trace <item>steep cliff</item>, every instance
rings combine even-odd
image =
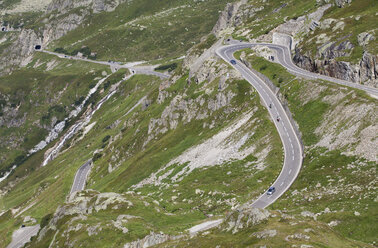
[[[304,69],[338,78],[357,83],[365,84],[374,87],[378,87],[378,76],[377,49],[375,39],[376,31],[373,27],[376,20],[374,14],[378,7],[377,2],[365,1],[336,1],[336,6],[329,9],[313,30],[304,35],[295,50],[293,59],[296,64]]]

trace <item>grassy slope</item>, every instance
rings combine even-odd
[[[3,0],[5,1],[1,1],[0,6],[1,9],[8,9],[12,8],[15,4],[19,3],[22,0]]]
[[[119,61],[149,60],[167,57],[174,57],[184,54],[194,43],[198,43],[200,38],[210,32],[218,17],[218,11],[223,9],[227,1],[217,1],[216,0],[195,2],[186,0],[175,1],[169,0],[154,2],[144,0],[121,4],[114,12],[95,14],[89,18],[87,22],[80,27],[65,36],[50,46],[53,50],[58,47],[62,47],[69,51],[80,48],[84,45],[89,47],[92,52],[96,52],[99,59],[109,59]]]
[[[323,211],[327,207],[336,212],[322,215],[317,219],[327,223],[334,219],[342,222],[334,228],[344,236],[367,242],[377,242],[376,235],[377,229],[376,220],[370,216],[376,216],[377,212],[376,194],[371,192],[371,184],[374,180],[377,164],[359,157],[345,155],[343,150],[337,150],[329,151],[321,147],[313,146],[319,141],[321,134],[315,133],[315,129],[324,121],[325,115],[338,106],[346,107],[351,104],[368,104],[376,105],[377,101],[369,97],[363,92],[349,88],[341,87],[331,83],[295,79],[285,83],[281,87],[281,91],[289,103],[289,107],[299,126],[305,146],[306,158],[301,172],[291,188],[273,208],[278,209],[287,208],[296,213],[306,210],[316,213]],[[252,57],[250,61],[253,67],[267,76],[273,81],[278,77],[283,78],[291,78],[290,74],[284,70],[278,65],[257,57]],[[327,88],[313,99],[304,104],[302,95],[315,87],[325,87]],[[346,93],[345,97],[332,104],[327,103],[324,99],[332,96],[339,91]],[[339,123],[340,130],[346,130],[351,123]],[[352,163],[359,167],[357,173],[347,167]],[[365,120],[361,120],[362,126],[369,125]],[[326,189],[317,187],[317,183],[326,187]],[[361,191],[354,191],[355,187],[364,189]],[[362,214],[355,217],[354,210]],[[333,190],[337,190],[337,194],[329,193]],[[319,194],[323,196],[318,199]],[[296,195],[297,191],[302,192]],[[354,226],[356,222],[360,224]],[[262,67],[267,69],[261,70]]]
[[[231,231],[226,231],[229,223],[222,224],[221,229],[215,228],[209,233],[204,233],[194,237],[176,241],[170,241],[156,247],[212,247],[218,245],[222,247],[289,247],[305,245],[322,248],[328,247],[332,248],[363,247],[367,247],[364,243],[347,240],[329,227],[317,221],[300,218],[292,218],[292,216],[279,212],[272,211],[273,216],[259,224],[242,228],[239,232],[235,233]],[[259,238],[255,235],[268,230],[277,232],[271,237]],[[300,234],[308,236],[309,240],[302,238],[293,238],[289,236],[295,234]]]
[[[118,93],[98,111],[92,121],[97,123],[84,139],[77,141],[73,147],[65,152],[49,165],[37,171],[29,178],[22,183],[4,199],[8,207],[20,204],[16,203],[17,195],[26,200],[39,188],[34,186],[36,181],[41,180],[40,187],[45,184],[45,190],[38,196],[36,205],[25,213],[41,219],[46,213],[53,213],[56,207],[63,202],[71,185],[76,168],[90,157],[94,150],[104,147],[103,155],[96,163],[93,170],[97,172],[91,178],[89,187],[105,191],[126,192],[129,186],[137,182],[191,146],[211,136],[238,116],[237,111],[227,115],[221,114],[223,110],[213,113],[212,118],[217,118],[217,126],[212,129],[202,129],[203,123],[212,120],[193,121],[187,124],[180,124],[178,128],[170,131],[150,143],[145,150],[141,149],[141,145],[145,139],[149,119],[159,117],[164,108],[173,99],[170,98],[160,105],[155,103],[145,110],[137,109],[135,115],[122,116],[143,96],[148,95],[150,100],[156,100],[159,82],[150,77],[142,76],[137,76],[122,84]],[[199,188],[207,192],[217,190],[228,194],[225,199],[236,197],[238,202],[244,202],[257,195],[263,190],[262,185],[268,184],[277,176],[282,160],[282,149],[279,144],[279,138],[265,111],[259,104],[255,93],[251,92],[247,96],[244,91],[250,87],[245,81],[230,83],[230,89],[238,94],[232,106],[244,112],[254,106],[259,106],[254,118],[260,120],[255,133],[249,142],[259,144],[256,151],[260,151],[268,145],[274,147],[265,162],[270,166],[264,171],[259,171],[245,166],[256,159],[251,155],[245,160],[232,162],[222,166],[196,170],[175,187],[175,192],[193,201],[190,205],[185,202],[183,197],[179,197],[174,204],[171,199],[172,191],[168,189],[163,191],[159,194],[149,194],[155,190],[149,187],[141,189],[142,196],[148,196],[149,201],[158,200],[166,213],[174,213],[174,216],[148,215],[148,212],[136,209],[138,216],[142,216],[149,225],[155,225],[155,231],[161,230],[167,233],[173,233],[184,230],[197,221],[205,218],[204,214],[222,214],[230,208],[223,204],[216,206],[216,201],[220,200],[219,196],[210,196],[202,197],[195,194],[194,188]],[[185,77],[172,86],[167,91],[192,92],[199,86],[193,83],[187,89]],[[111,173],[107,172],[111,157],[120,152],[126,154],[119,157],[126,159],[118,169]],[[105,214],[90,216],[102,225],[121,212],[117,211],[112,214]],[[87,244],[89,236],[78,233],[73,236],[82,244]],[[103,139],[108,135],[121,137],[109,144]],[[103,234],[104,242],[113,242],[115,233],[107,235]],[[108,129],[115,120],[121,121],[118,126]],[[122,124],[131,121],[136,121],[131,127],[126,127]],[[35,188],[26,194],[22,189],[26,187]],[[263,180],[261,186],[255,183],[257,179]],[[213,207],[204,204],[209,200],[213,203]],[[208,87],[217,88],[216,83]],[[55,194],[54,200],[48,197]],[[240,106],[241,101],[246,104]],[[221,184],[231,185],[226,187]],[[230,170],[231,176],[227,175]]]
[[[269,33],[272,29],[285,22],[285,20],[296,18],[308,12],[316,10],[317,6],[317,2],[314,0],[291,0],[283,2],[284,1],[264,1],[250,0],[248,3],[251,8],[255,9],[254,14],[250,16],[243,16],[244,20],[244,24],[237,27],[233,35],[237,39],[245,39],[245,37],[252,38],[256,38],[262,35]],[[284,2],[288,6],[282,8],[277,12],[273,12],[274,10],[279,8]]]
[[[27,212],[36,217],[39,223],[43,217],[55,211],[58,205],[63,203],[71,187],[74,176],[77,170],[84,162],[90,158],[91,154],[89,154],[85,148],[79,147],[77,151],[80,155],[78,157],[68,156],[73,154],[62,153],[61,160],[56,160],[41,168],[40,165],[42,162],[44,153],[56,142],[54,142],[42,150],[36,153],[23,163],[9,178],[12,180],[23,177],[22,180],[17,183],[8,194],[6,194],[0,198],[0,207],[3,209],[33,207]],[[5,237],[0,245],[4,245],[10,242],[12,230],[17,229],[22,221],[22,216],[17,218],[13,217],[9,218],[4,218],[0,224],[0,236]],[[123,76],[123,73],[117,73],[108,78],[110,84],[120,80]],[[96,96],[90,100],[96,102],[108,92],[106,89],[102,94]],[[67,166],[62,166],[62,161],[68,160]],[[29,173],[28,177],[24,178],[25,173]],[[82,70],[87,67],[83,64]],[[65,148],[69,148],[66,144]]]
[[[96,164],[96,169],[99,173],[92,177],[90,182],[93,187],[100,190],[124,191],[132,184],[149,174],[170,159],[192,145],[199,142],[212,134],[208,133],[201,137],[197,137],[192,134],[200,134],[198,128],[200,122],[192,126],[180,126],[187,135],[187,139],[178,139],[177,132],[171,131],[160,137],[158,141],[154,141],[148,145],[146,152],[138,152],[141,145],[134,141],[136,135],[140,140],[138,127],[145,131],[147,122],[145,119],[159,114],[164,106],[152,106],[145,111],[137,110],[141,117],[139,120],[140,126],[123,129],[118,127],[109,129],[105,128],[121,117],[126,120],[122,115],[145,93],[150,94],[150,98],[156,98],[156,86],[149,85],[154,89],[150,91],[142,90],[141,94],[129,96],[121,94],[122,98],[106,104],[97,114],[97,124],[87,137],[77,143],[73,149],[69,150],[58,158],[49,169],[45,169],[38,172],[38,176],[24,185],[34,186],[26,193],[21,185],[17,192],[2,201],[9,206],[16,206],[23,202],[36,193],[38,188],[46,187],[48,189],[40,195],[38,205],[25,214],[31,214],[39,219],[45,214],[54,212],[57,205],[61,203],[67,193],[76,169],[90,156],[94,149],[100,148],[104,145],[102,139],[107,135],[115,136],[119,131],[124,132],[122,139],[111,144],[112,148],[122,147],[125,151],[138,147],[133,162],[122,162],[121,168],[108,175],[107,168],[110,157],[109,153],[110,147],[105,143],[105,154]],[[287,85],[282,85],[284,92],[287,96],[302,131],[307,135],[304,139],[307,145],[315,144],[319,138],[313,132],[317,125],[321,122],[320,118],[313,121],[313,111],[317,111],[319,117],[325,114],[332,106],[326,105],[319,99],[327,95],[331,95],[334,89],[327,84],[330,89],[316,99],[302,106],[299,97],[304,88],[301,81],[295,80]],[[232,186],[227,190],[245,195],[245,189],[236,184],[241,178],[242,164],[249,161],[239,161],[222,167],[216,167],[206,170],[193,171],[193,174],[179,184],[179,192],[193,196],[193,188],[203,188],[206,192],[216,189],[224,189],[218,183],[227,179]],[[340,151],[327,152],[314,149],[308,152],[308,157],[313,160],[306,160],[303,172],[305,176],[300,176],[293,189],[301,190],[308,185],[315,188],[315,182],[305,179],[314,175],[313,170],[320,164],[324,164],[323,168],[317,169],[321,174],[326,176],[332,171],[339,172],[346,163],[350,163],[358,159],[340,155]],[[77,45],[78,49],[83,45],[87,45],[94,51],[98,52],[100,57],[122,60],[129,51],[122,50],[122,56],[117,55],[122,39],[129,38],[121,35],[127,32],[137,33],[145,44],[152,45],[148,39],[144,42],[143,30],[136,27],[120,27],[123,32],[118,32],[119,24],[115,22],[108,25],[106,38],[115,42],[111,49],[107,50],[93,41],[92,36],[98,38],[102,36],[97,34],[96,25],[90,26],[86,34],[82,28],[83,37],[90,36],[89,42],[94,44],[83,42]],[[370,241],[375,230],[372,226],[371,220],[367,216],[376,214],[368,210],[374,210],[374,202],[372,207],[370,197],[367,201],[368,211],[359,217],[352,216],[350,212],[340,212],[323,216],[321,220],[327,222],[336,217],[342,219],[342,224],[334,228],[342,233],[353,238]],[[304,200],[299,197],[293,202],[293,197],[286,195],[287,199],[276,203],[274,207],[291,207],[296,209],[295,214],[302,210],[295,205],[305,205],[306,210],[319,211],[335,201],[332,197],[327,200],[320,200],[315,203]],[[180,208],[185,208],[191,205],[181,203],[177,206],[169,200],[173,193],[169,190],[165,190],[161,195],[151,196],[158,199],[162,197],[164,206],[168,213],[180,211]],[[173,225],[164,230],[170,232],[177,226],[182,230],[189,221],[195,221],[204,218],[203,214],[186,215],[181,212],[184,219],[175,223],[177,220],[173,218],[169,220]],[[268,67],[261,71],[271,77],[277,84],[281,84],[278,79],[291,77],[284,73],[282,69],[268,64]],[[333,246],[338,246],[344,239],[336,233],[328,233],[327,226],[322,226],[317,234],[327,236],[323,239],[331,238],[331,242],[336,242]],[[304,9],[314,9],[314,1],[304,1],[297,13],[291,11],[296,8],[285,8],[281,11],[288,11],[290,16],[302,15]],[[283,21],[279,18],[268,21],[259,19],[257,28],[252,28],[257,32],[256,36],[265,32],[271,28],[262,29],[262,24],[271,23],[273,27]],[[54,45],[54,47],[62,46],[69,49],[75,49],[69,45],[76,40],[74,31]],[[348,221],[361,221],[362,219],[364,224],[362,231],[350,230],[346,227],[352,228]],[[202,203],[200,210],[209,213],[216,213],[224,211],[223,206],[219,206],[218,209],[210,209]],[[266,7],[260,16],[262,17],[281,4],[275,2],[273,6]],[[108,217],[106,212],[97,219],[106,220],[118,216],[117,212]],[[346,206],[355,202],[353,199],[348,201],[343,195],[339,201]],[[90,238],[78,233],[77,238],[84,244]],[[137,80],[141,83],[145,82],[147,78],[134,78],[131,85],[137,85]],[[216,239],[235,240],[234,237],[222,234]],[[235,178],[223,178],[226,171],[231,170]],[[57,193],[59,201],[53,202],[48,196]],[[146,194],[153,192],[155,188],[144,188],[141,193]],[[147,47],[134,47],[133,56]],[[163,147],[173,146],[172,153],[164,152]],[[46,178],[45,185],[35,186],[37,181]],[[149,21],[141,19],[138,24],[149,25]],[[371,180],[367,174],[367,178],[361,178],[361,183]],[[22,200],[10,202],[15,196],[19,196]],[[161,49],[158,54],[165,52],[159,43],[156,48]],[[136,57],[127,57],[127,60],[144,58],[140,56]],[[249,235],[248,231],[240,235],[240,239],[244,239],[245,235]],[[200,240],[206,243],[213,244],[214,240]],[[106,23],[106,19],[96,18],[92,19]],[[129,92],[135,89],[131,86],[127,89],[122,92]],[[367,171],[376,166],[368,163]],[[157,33],[163,31],[157,27],[152,30]],[[213,181],[209,185],[207,180],[211,175]],[[92,132],[101,132],[100,136],[96,137]],[[275,221],[271,224],[280,226],[280,221]],[[176,56],[180,53],[175,54],[167,53],[166,56]],[[281,230],[288,229],[286,225],[281,225]],[[360,179],[351,177],[347,179],[351,181]],[[120,237],[110,236],[103,234],[111,239]],[[151,222],[156,223],[157,219],[152,218]],[[183,140],[177,145],[175,140]],[[69,169],[61,164],[69,164]],[[9,223],[14,223],[21,220],[17,219]],[[162,16],[156,20],[165,20]],[[250,182],[246,181],[246,186],[250,186]],[[337,168],[333,169],[334,160]],[[183,79],[181,87],[186,83]],[[111,242],[109,239],[102,242]],[[336,202],[335,209],[339,207]],[[154,33],[149,33],[155,38]],[[158,8],[150,12],[158,11]],[[284,16],[284,12],[278,15]],[[114,22],[114,18],[108,22]],[[125,19],[119,22],[125,23]],[[141,170],[145,174],[140,175]],[[358,92],[357,98],[361,97]],[[198,181],[193,182],[195,177]],[[138,235],[143,232],[139,230]],[[317,223],[313,225],[323,225]],[[364,210],[356,209],[361,212]],[[147,29],[145,33],[151,30]],[[215,129],[219,130],[220,126]],[[261,61],[258,63],[266,63]]]
[[[376,221],[377,212],[376,193],[374,189],[377,164],[356,156],[345,155],[342,150],[330,150],[315,145],[324,134],[315,133],[316,128],[325,120],[325,115],[335,108],[342,106],[346,107],[351,104],[377,104],[376,100],[371,98],[361,91],[343,87],[330,83],[318,81],[310,81],[297,78],[288,73],[283,67],[259,57],[252,56],[248,58],[253,68],[266,75],[276,86],[281,88],[282,94],[289,103],[290,109],[299,126],[305,146],[306,155],[302,169],[297,179],[288,191],[274,204],[270,207],[271,211],[282,210],[261,224],[243,229],[235,234],[225,231],[227,225],[223,224],[222,230],[214,229],[208,234],[200,235],[194,238],[164,243],[161,247],[169,246],[182,247],[207,247],[215,244],[224,247],[259,247],[265,245],[273,247],[287,247],[295,245],[299,246],[304,244],[316,247],[372,247],[366,243],[377,242],[376,235],[377,230]],[[264,239],[258,238],[252,234],[267,230],[276,230],[277,234],[273,237]],[[304,211],[309,211],[315,213],[321,213],[328,208],[330,212],[323,213],[315,220],[311,217],[305,217],[300,214]],[[335,95],[339,90],[347,95],[335,102],[331,103],[324,100]],[[319,95],[314,93],[310,100],[302,97],[315,89],[317,87],[326,87]],[[300,233],[309,236],[309,240],[288,238],[287,236]],[[343,123],[339,122],[340,131],[346,129],[350,123]],[[333,221],[340,222],[337,226],[330,228],[327,224]],[[369,125],[369,120],[361,120],[361,126]],[[244,50],[248,55],[248,50]]]
[[[218,10],[223,9],[225,2],[214,1],[210,4],[206,2],[184,7],[165,16],[149,17],[151,15],[169,7],[180,6],[190,1],[165,1],[158,4],[152,4],[148,1],[137,1],[130,6],[124,5],[119,7],[115,12],[98,14],[90,17],[92,26],[72,32],[73,37],[80,33],[86,36],[100,25],[106,26],[111,36],[116,33],[123,35],[127,34],[127,29],[134,27],[122,27],[121,24],[143,15],[138,24],[152,25],[151,33],[146,33],[140,36],[140,40],[148,42],[142,46],[129,49],[126,53],[134,55],[148,50],[148,57],[152,52],[151,47],[156,50],[156,54],[167,56],[167,52],[174,56],[181,54],[204,34],[208,33],[217,18]],[[25,207],[32,203],[36,202],[35,206],[29,211],[40,220],[45,214],[54,212],[57,205],[63,201],[67,193],[77,167],[90,156],[84,147],[83,155],[71,160],[75,157],[68,157],[71,170],[59,165],[64,159],[51,166],[35,171],[34,170],[41,162],[44,151],[38,153],[25,162],[9,179],[21,177],[30,171],[33,175],[20,183],[13,189],[11,193],[0,199],[1,207],[7,209],[11,207],[21,206]],[[34,77],[39,75],[38,82],[43,80],[47,83],[58,82],[71,79],[76,87],[68,88],[66,97],[62,101],[67,103],[80,97],[90,83],[90,79],[83,76],[76,78],[74,73],[83,74],[93,67],[85,63],[65,61],[55,69],[47,73],[43,72],[47,66],[43,65],[36,69],[29,67],[21,72],[3,78],[5,82],[10,80],[19,82],[20,88],[25,89],[25,85],[29,86],[20,75],[27,72]],[[162,39],[158,46],[162,49],[158,50],[151,42],[155,43],[163,33],[169,32],[172,28],[168,29],[157,23],[172,21],[172,15],[182,15],[182,11],[188,13],[177,23],[173,23],[174,31],[166,36],[178,39],[174,41]],[[111,45],[107,36],[104,41],[113,49],[113,54],[103,51],[100,46],[97,51],[101,57],[101,52],[105,52],[123,61],[125,53],[121,53],[120,47],[124,47],[124,42],[117,40]],[[8,232],[6,242],[9,242],[10,231],[19,225],[20,217],[3,223],[2,236]],[[37,109],[33,114],[33,120],[40,119],[40,115],[46,114],[47,109]],[[41,54],[37,55],[32,65],[39,59],[43,62],[51,59]],[[9,83],[4,83],[4,90],[10,93],[17,89],[9,87]],[[7,16],[4,20],[15,25],[14,20],[16,20],[14,16]],[[9,154],[7,159],[11,162],[19,154],[15,150],[13,155]],[[57,90],[61,90],[61,84],[57,84],[58,88],[51,85],[52,94]],[[198,13],[198,8],[207,12],[207,16]],[[38,141],[30,138],[30,147]],[[101,35],[94,38],[96,45],[98,39],[105,36]],[[136,99],[132,98],[127,104],[134,104]],[[22,134],[24,130],[13,130]],[[74,66],[66,68],[71,62]],[[71,33],[66,37],[69,41]],[[146,39],[146,35],[154,39]],[[30,134],[36,133],[28,129]],[[26,14],[26,19],[32,19]],[[42,89],[46,85],[39,85]],[[50,198],[53,194],[57,198]],[[95,73],[102,72],[98,69]],[[46,108],[45,103],[41,107]],[[28,22],[30,27],[34,26]],[[40,91],[37,87],[36,92]]]
[[[8,123],[11,121],[9,116],[3,114],[4,109],[12,110],[17,109],[17,115],[11,118],[14,120],[21,120],[25,117],[25,122],[19,128],[18,126],[8,127],[4,125],[0,127],[0,135],[3,141],[0,147],[0,151],[3,160],[0,167],[2,169],[11,166],[17,156],[22,156],[33,147],[47,135],[47,131],[45,127],[51,126],[52,119],[56,117],[59,120],[63,120],[73,108],[75,101],[86,95],[94,81],[94,78],[99,77],[103,71],[108,71],[107,67],[100,65],[96,65],[75,61],[62,60],[45,54],[37,54],[33,62],[27,67],[14,72],[10,75],[4,76],[0,78],[0,97],[2,102],[0,111]],[[55,59],[57,65],[53,70],[46,71],[47,66],[46,63]],[[37,62],[38,67],[33,68]]]

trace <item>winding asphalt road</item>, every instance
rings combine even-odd
[[[75,176],[74,181],[72,185],[70,194],[72,194],[74,192],[84,190],[87,177],[91,168],[92,163],[92,159],[90,159],[79,168]]]
[[[133,71],[133,73],[139,74],[152,75],[157,76],[163,79],[168,78],[171,76],[169,75],[155,71],[152,69],[148,69],[145,67],[139,67],[135,66],[135,63],[124,64],[118,63],[120,62],[106,61],[100,61],[83,58],[82,58],[75,56],[71,56],[45,50],[37,50],[40,52],[46,53],[52,55],[58,56],[59,58],[76,60],[88,62],[98,64],[107,65],[111,67],[112,68],[120,69],[121,68],[126,68]]]
[[[341,85],[363,90],[374,97],[378,97],[378,89],[318,74],[306,71],[296,66],[292,60],[290,50],[285,46],[268,43],[255,43],[233,42],[235,43],[227,46],[220,47],[216,52],[220,57],[240,72],[245,79],[256,89],[267,108],[273,120],[278,131],[283,144],[285,156],[283,167],[280,174],[272,185],[276,188],[276,192],[269,196],[265,193],[260,196],[257,200],[252,203],[252,206],[259,208],[265,208],[278,199],[282,194],[286,192],[291,185],[295,180],[302,166],[303,152],[300,141],[283,107],[277,97],[261,78],[260,78],[242,63],[234,58],[233,54],[239,50],[256,46],[265,46],[275,51],[277,56],[276,61],[286,68],[290,73],[310,79],[320,79],[330,81]],[[236,64],[229,63],[233,58],[236,62]]]
[[[19,248],[24,246],[24,244],[30,241],[31,237],[36,236],[40,228],[40,227],[39,223],[38,225],[25,227],[19,229],[13,233],[12,238],[12,242],[6,247],[9,248]]]
[[[283,144],[285,156],[284,160],[284,164],[280,174],[276,180],[271,186],[275,186],[276,190],[272,195],[263,194],[255,201],[251,205],[257,208],[264,208],[268,206],[278,199],[290,186],[296,178],[300,170],[302,163],[303,153],[300,141],[283,107],[274,92],[256,75],[241,62],[237,61],[235,65],[231,64],[230,60],[234,59],[233,54],[238,50],[245,48],[245,46],[235,45],[220,47],[216,52],[223,59],[240,72],[245,79],[256,89],[260,96],[262,101],[266,105],[270,115],[278,131]]]
[[[303,77],[311,79],[319,79],[329,81],[341,85],[353,88],[362,90],[366,92],[374,97],[378,97],[378,89],[371,87],[351,82],[319,74],[310,72],[298,67],[294,64],[292,60],[290,51],[288,47],[281,45],[274,44],[270,43],[252,43],[238,42],[235,44],[224,47],[224,49],[230,49],[235,51],[256,46],[265,46],[275,51],[277,55],[277,62],[287,69],[291,73]]]

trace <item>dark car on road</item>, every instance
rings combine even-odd
[[[267,195],[272,195],[275,191],[275,187],[270,187],[267,192]]]
[[[236,64],[236,61],[235,60],[231,60],[230,63],[234,65]]]

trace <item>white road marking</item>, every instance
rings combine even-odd
[[[289,170],[289,176],[291,173],[292,169]]]
[[[281,186],[285,183],[283,182],[279,185]]]
[[[240,62],[236,67],[242,74],[245,79],[255,88],[264,102],[268,99],[272,102],[268,102],[273,105],[274,109],[269,110],[270,115],[272,116],[280,134],[283,144],[284,142],[285,155],[286,155],[283,167],[280,174],[275,181],[281,183],[286,176],[289,183],[284,183],[285,186],[282,191],[272,196],[267,196],[265,191],[253,204],[253,205],[259,208],[264,208],[271,204],[281,196],[290,186],[295,179],[296,175],[292,176],[285,175],[286,169],[289,169],[289,166],[296,166],[288,163],[288,148],[287,144],[288,140],[284,135],[285,132],[284,129],[286,127],[286,134],[290,138],[288,133],[288,129],[292,130],[291,122],[288,122],[288,127],[285,126],[286,124],[281,118],[279,113],[282,113],[284,110],[280,104],[274,92],[264,84],[264,82],[250,70]],[[222,58],[230,57],[233,59],[235,58],[231,55],[236,51],[235,47],[225,47],[217,50],[217,54]],[[249,45],[243,44],[236,48],[244,48]],[[274,102],[281,106],[275,106],[272,101],[275,97]],[[301,156],[302,151],[300,150],[300,146],[298,146],[299,151]],[[298,137],[293,133],[294,136],[298,141]],[[277,124],[282,124],[284,128],[283,128]],[[269,199],[269,201],[263,200],[261,199]],[[285,111],[282,115],[286,116]],[[275,120],[279,117],[279,121]],[[299,163],[300,168],[301,163]]]

